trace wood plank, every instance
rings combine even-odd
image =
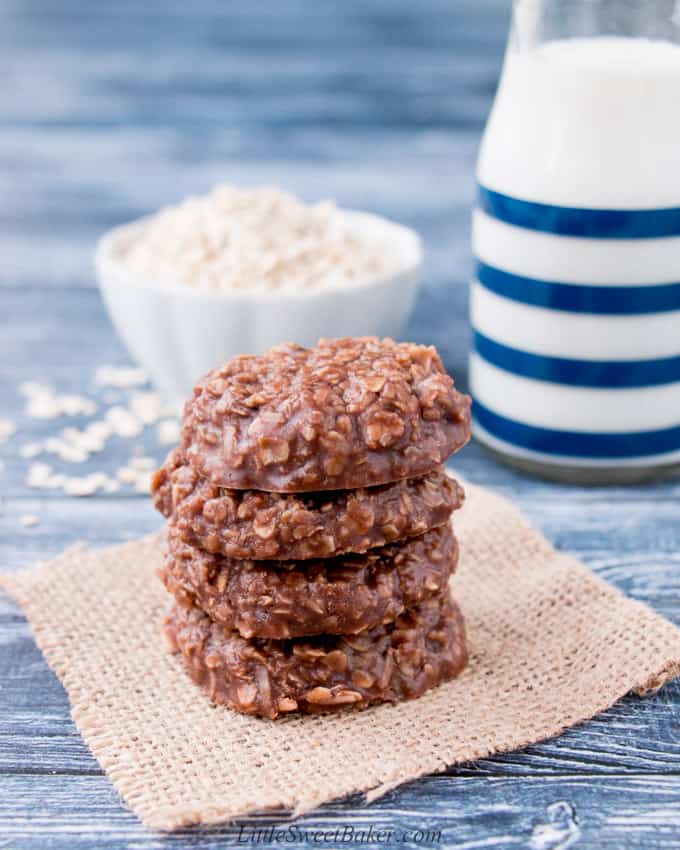
[[[262,847],[342,846],[342,830],[391,830],[393,839],[385,846],[411,848],[419,846],[453,846],[467,849],[521,847],[537,850],[559,850],[568,846],[596,847],[600,850],[670,850],[680,843],[680,812],[677,807],[680,777],[620,777],[446,778],[430,777],[408,785],[366,808],[357,797],[327,807],[291,823],[277,815],[265,815],[228,827],[163,835],[148,833],[118,801],[114,791],[102,777],[62,776],[57,784],[41,776],[12,776],[3,778],[3,794],[0,798],[0,833],[7,847],[36,848],[130,848],[197,847],[208,850],[253,842],[253,832],[268,827],[288,830],[288,835],[257,844]],[[328,832],[327,840],[313,842],[311,835],[319,829]],[[35,806],[35,799],[50,799],[50,805]],[[420,829],[421,841],[413,834]]]

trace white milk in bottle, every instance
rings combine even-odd
[[[680,43],[680,7],[674,20],[672,3],[518,0],[498,94],[483,138],[478,165],[478,202],[473,221],[473,249],[477,266],[470,299],[474,342],[470,364],[475,436],[502,458],[526,470],[562,479],[589,482],[634,481],[676,469],[680,464]]]

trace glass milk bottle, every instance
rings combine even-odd
[[[507,462],[538,475],[586,483],[630,482],[680,470],[680,2],[605,0],[517,0],[501,81],[481,146],[478,165],[478,200],[473,219],[473,249],[477,266],[471,294],[472,349],[470,372],[476,438]]]

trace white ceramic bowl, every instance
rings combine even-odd
[[[96,270],[102,295],[114,325],[133,358],[146,369],[156,386],[172,404],[179,405],[191,394],[193,386],[202,375],[239,353],[259,353],[271,346],[288,341],[314,346],[319,338],[368,335],[397,336],[413,307],[422,264],[422,245],[416,232],[374,215],[352,211],[342,211],[348,228],[384,245],[400,271],[360,283],[306,290],[273,290],[255,286],[247,290],[205,291],[181,284],[133,277],[123,264],[125,253],[144,225],[144,218],[111,230],[97,243]]]

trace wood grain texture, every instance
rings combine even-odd
[[[169,835],[148,835],[129,812],[115,808],[115,796],[108,782],[100,776],[61,776],[58,785],[45,776],[7,776],[0,801],[0,832],[9,847],[40,846],[54,848],[153,848],[176,847],[209,850],[231,846],[247,846],[255,830],[288,829],[290,837],[258,842],[258,847],[345,847],[344,840],[332,837],[345,830],[393,832],[388,847],[525,848],[532,850],[562,850],[567,847],[596,847],[605,850],[676,849],[678,777],[516,777],[429,777],[387,795],[378,806],[361,807],[356,798],[328,806],[292,824],[274,813],[226,827],[202,831],[184,831]],[[56,814],[34,809],[29,802],[35,793],[41,793],[54,801]],[[377,846],[375,839],[347,846]],[[71,804],[75,798],[81,804],[76,808]],[[320,831],[329,837],[319,840]]]
[[[14,569],[55,554],[77,539],[100,545],[137,537],[161,524],[147,500],[137,494],[81,499],[28,490],[20,445],[53,434],[67,422],[28,420],[17,387],[24,380],[46,380],[63,392],[84,392],[105,403],[92,378],[97,365],[127,363],[94,287],[91,258],[94,241],[104,229],[225,179],[247,184],[274,182],[311,199],[334,195],[342,204],[378,211],[419,229],[428,255],[424,285],[405,337],[436,344],[462,387],[466,385],[468,238],[474,157],[501,63],[509,8],[507,0],[422,0],[343,0],[260,0],[244,3],[119,0],[116,4],[6,0],[0,4],[0,66],[7,81],[0,94],[0,323],[0,416],[16,421],[20,432],[0,448],[0,568]],[[356,797],[299,820],[290,847],[345,846],[337,841],[315,841],[310,830],[341,827],[395,829],[386,846],[520,847],[541,850],[567,848],[671,848],[680,845],[680,684],[676,683],[649,700],[628,697],[600,717],[551,741],[408,785],[365,807]],[[161,837],[147,833],[121,803],[74,728],[63,689],[44,663],[17,606],[0,596],[0,848],[212,848],[239,845],[239,827]],[[476,445],[455,460],[459,472],[512,498],[560,549],[574,553],[610,582],[680,623],[680,483],[623,489],[570,489],[524,478],[491,462]],[[129,441],[112,440],[105,451],[77,470],[115,472],[134,448]],[[160,460],[163,452],[150,428],[134,445]],[[245,826],[287,825],[279,815],[267,815]],[[17,523],[22,513],[40,516],[40,525],[27,530]],[[418,843],[405,830],[442,830]],[[284,841],[264,836],[261,847],[280,847]]]

